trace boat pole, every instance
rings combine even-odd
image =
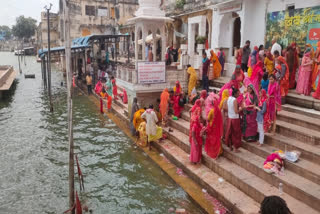
[[[65,48],[66,66],[67,82],[67,86],[68,120],[68,128],[69,150],[69,207],[73,207],[74,205],[75,200],[74,189],[74,153],[73,148],[74,150],[73,133],[73,113],[72,90],[72,77],[71,60],[70,27],[70,20],[68,8],[67,4],[67,0],[63,0],[64,15],[65,25],[64,29],[65,29]],[[74,214],[74,210],[71,212]]]
[[[47,66],[48,74],[48,90],[50,106],[50,112],[53,112],[52,96],[51,93],[51,63],[50,40],[50,11],[52,6],[51,2],[49,8],[46,5],[45,8],[47,11],[47,21],[48,39],[48,68]]]

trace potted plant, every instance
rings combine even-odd
[[[207,39],[205,36],[198,36],[196,39],[197,44],[205,44],[205,43]]]

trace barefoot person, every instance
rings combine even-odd
[[[259,106],[256,106],[255,108],[257,111],[257,115],[256,120],[258,125],[259,139],[258,145],[261,146],[263,145],[264,141],[264,116],[266,115],[267,107],[267,99],[268,99],[267,95],[266,90],[262,89],[260,92]],[[268,122],[267,120],[266,122]]]
[[[237,99],[241,92],[237,89],[233,89],[232,94],[233,95],[229,97],[227,102],[228,120],[226,135],[225,137],[226,141],[225,141],[228,146],[229,146],[231,150],[235,149],[235,152],[239,152],[238,149],[241,145],[241,139],[242,135],[240,123],[239,113],[242,109],[241,107],[239,108],[238,104]]]
[[[271,74],[269,78],[268,94],[269,100],[268,110],[270,119],[273,125],[272,130],[272,134],[276,133],[275,132],[276,126],[276,112],[281,109],[281,100],[280,87],[276,80],[275,79],[275,75]]]
[[[190,162],[194,164],[200,163],[202,155],[202,141],[201,131],[203,127],[200,121],[200,116],[196,114],[194,114],[192,120],[193,121],[190,130],[190,145],[191,143],[190,150]]]
[[[149,148],[150,151],[151,149],[151,142],[157,141],[158,140],[162,138],[162,128],[157,126],[158,118],[154,110],[154,108],[152,104],[151,104],[147,110],[141,115],[141,118],[145,119],[147,124],[146,125],[146,133],[148,136],[148,141],[147,141]]]

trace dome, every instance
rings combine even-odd
[[[162,17],[166,16],[165,15],[165,12],[161,10],[160,11],[160,6],[161,0],[139,0],[139,7],[135,14],[136,17],[145,16]]]

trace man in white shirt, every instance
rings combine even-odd
[[[271,54],[274,55],[274,52],[277,50],[281,56],[282,50],[282,49],[280,45],[276,42],[276,39],[273,39],[272,42]]]
[[[162,128],[157,126],[158,118],[154,110],[153,109],[153,105],[150,105],[148,109],[141,115],[141,119],[142,118],[146,120],[146,134],[148,135],[148,139],[147,141],[149,148],[150,151],[151,149],[151,142],[154,141],[158,140],[162,138]]]

